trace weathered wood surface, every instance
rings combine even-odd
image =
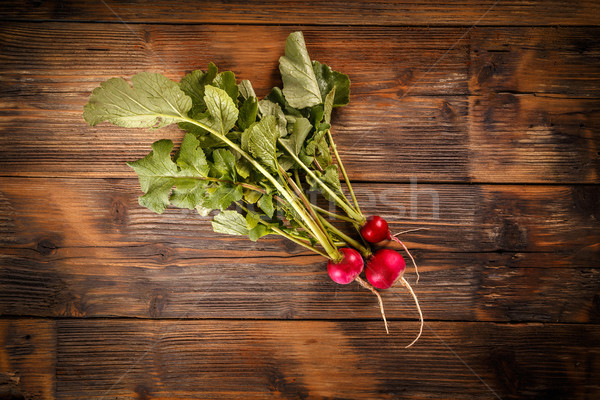
[[[303,248],[285,240],[267,237],[254,244],[245,238],[214,234],[208,217],[200,217],[190,210],[171,209],[159,216],[137,205],[138,180],[1,178],[0,214],[4,216],[0,229],[1,256],[4,267],[0,272],[0,314],[58,316],[220,317],[333,318],[378,318],[374,299],[356,286],[340,287],[329,282],[322,257],[307,255]],[[417,289],[428,319],[587,322],[600,320],[600,311],[595,297],[600,291],[599,269],[600,216],[598,206],[600,190],[597,186],[405,185],[359,184],[355,190],[366,214],[378,212],[391,222],[392,231],[425,226],[428,230],[405,235],[406,244],[412,248],[421,266],[422,277]],[[412,301],[401,288],[385,296],[389,317],[415,317]],[[231,263],[232,253],[238,261]]]
[[[596,38],[600,33],[597,28],[514,28],[508,33],[500,28],[480,28],[470,32],[457,28],[343,28],[311,27],[304,30],[312,55],[349,74],[352,80],[351,105],[338,110],[334,122],[338,146],[353,179],[386,182],[409,181],[412,177],[423,181],[533,183],[597,183],[600,170],[600,83],[600,47]],[[0,123],[0,174],[7,176],[54,176],[127,177],[132,175],[124,162],[146,154],[152,141],[163,136],[179,141],[182,135],[177,129],[167,128],[154,132],[116,128],[105,124],[90,129],[81,118],[82,109],[92,89],[111,76],[127,77],[144,70],[162,71],[175,80],[193,68],[205,68],[209,61],[236,72],[239,78],[250,79],[261,96],[277,83],[277,60],[282,51],[285,37],[292,28],[264,26],[175,26],[36,23],[13,23],[0,27],[0,87],[3,118]]]
[[[303,1],[275,0],[255,2],[238,1],[198,1],[186,0],[174,2],[164,0],[142,5],[135,1],[124,1],[106,0],[95,2],[69,0],[33,1],[20,1],[4,2],[0,8],[0,18],[7,20],[99,21],[126,22],[152,22],[186,24],[212,23],[229,24],[277,24],[360,25],[555,25],[600,25],[600,6],[597,1],[589,0],[570,1],[566,0],[525,1],[513,0],[471,0],[414,2],[386,0],[382,1],[338,0],[324,2],[316,0]]]
[[[16,372],[15,398],[82,399],[289,398],[343,398],[516,399],[525,398],[562,399],[566,398],[595,399],[600,395],[600,385],[594,377],[600,366],[600,349],[586,345],[600,341],[600,328],[596,325],[566,325],[427,322],[422,340],[410,350],[402,347],[418,327],[415,322],[403,322],[401,334],[389,335],[375,322],[340,321],[336,322],[316,321],[138,320],[16,320],[0,321],[3,343],[0,360]],[[29,380],[28,368],[38,371],[40,381]],[[56,368],[55,383],[46,373]],[[39,359],[39,364],[31,365],[31,359]]]
[[[600,5],[596,0],[407,2],[378,1],[322,2],[188,2],[74,1],[3,1],[0,8],[0,399],[173,399],[222,398],[595,399],[600,397],[600,184]],[[427,321],[423,339],[412,349],[404,350],[419,327],[411,296],[398,287],[383,294],[392,334],[385,335],[375,298],[356,285],[334,285],[326,274],[323,260],[284,240],[267,237],[258,242],[212,233],[209,219],[176,208],[157,216],[137,205],[138,183],[124,162],[146,155],[153,140],[164,137],[180,142],[182,135],[177,129],[127,130],[106,125],[90,128],[81,119],[81,111],[92,89],[111,76],[128,77],[142,71],[159,71],[176,80],[211,61],[252,81],[260,97],[280,82],[276,65],[289,31],[303,29],[312,57],[348,74],[352,81],[351,104],[336,113],[334,136],[366,213],[385,216],[394,232],[419,226],[430,229],[402,236],[418,259],[422,280],[415,286]],[[416,282],[409,266],[408,280]]]

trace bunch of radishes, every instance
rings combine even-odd
[[[349,103],[350,81],[348,76],[310,58],[301,32],[293,32],[288,37],[279,65],[284,88],[275,87],[262,101],[258,99],[250,82],[245,80],[238,83],[232,71],[219,72],[212,62],[206,71],[196,70],[186,75],[177,83],[158,73],[139,73],[131,78],[132,86],[122,78],[111,78],[94,90],[84,109],[84,119],[92,125],[107,121],[119,126],[134,128],[157,128],[177,123],[186,133],[178,150],[173,153],[174,143],[168,139],[156,140],[149,155],[127,164],[137,172],[143,194],[139,199],[140,205],[160,214],[169,206],[197,210],[200,215],[214,214],[212,224],[214,232],[248,236],[253,242],[266,235],[279,235],[327,258],[329,275],[336,283],[345,284],[355,281],[377,296],[387,332],[387,324],[379,289],[387,289],[400,282],[410,291],[417,305],[421,323],[418,339],[422,332],[423,318],[416,296],[404,276],[405,260],[393,249],[381,249],[373,253],[369,245],[393,239],[403,246],[415,265],[414,259],[404,244],[390,233],[387,222],[378,215],[367,219],[362,213],[331,133],[332,110]],[[325,210],[307,196],[307,192],[320,192],[323,198],[335,204],[337,213]],[[363,238],[358,240],[331,223],[330,218],[352,224]],[[342,179],[351,198],[346,196],[342,187]],[[366,262],[365,281],[360,277]]]
[[[423,316],[416,296],[410,285],[403,276],[406,266],[405,261],[401,254],[392,249],[384,248],[378,250],[366,260],[365,276],[370,284],[377,289],[388,289],[399,283],[405,286],[410,292],[416,303],[421,322],[419,334],[407,347],[411,346],[421,337],[423,326]],[[365,268],[365,261],[358,251],[349,247],[340,248],[344,258],[339,262],[328,260],[327,270],[330,277],[335,283],[346,284],[356,281],[362,286],[372,291],[379,299],[382,314],[386,327],[386,331],[388,331],[387,323],[380,295],[365,284],[360,275]],[[417,266],[411,254],[403,243],[390,233],[387,222],[379,216],[370,217],[360,230],[361,237],[368,242],[374,244],[387,240],[394,240],[402,245],[413,262],[417,272]]]

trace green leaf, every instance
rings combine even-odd
[[[274,171],[276,170],[276,143],[279,133],[276,123],[276,118],[272,115],[268,115],[260,121],[254,124],[249,128],[243,132],[241,142],[244,150],[249,150],[263,165],[267,166]]]
[[[254,204],[259,200],[262,195],[260,192],[256,191],[257,190],[246,189],[244,192],[244,200],[250,204]]]
[[[159,140],[152,144],[152,151],[145,157],[136,161],[127,163],[137,172],[142,191],[146,194],[139,198],[140,205],[144,206],[157,213],[162,213],[170,203],[177,207],[194,209],[203,203],[207,181],[200,179],[208,175],[209,167],[204,154],[197,139],[191,134],[186,134],[179,150],[176,162],[172,160],[170,154],[173,148],[173,143],[169,140]]]
[[[237,174],[243,178],[243,179],[247,179],[251,174],[252,170],[252,166],[248,160],[244,158],[240,158],[236,160],[235,167]]]
[[[169,198],[174,181],[174,178],[177,174],[177,165],[171,161],[170,153],[173,148],[173,143],[169,140],[160,140],[152,143],[152,151],[145,157],[136,161],[127,163],[133,168],[138,175],[141,188],[145,194],[139,198],[139,204],[157,213],[162,213],[170,203]]]
[[[258,205],[261,210],[265,212],[266,215],[270,218],[272,218],[274,213],[273,197],[270,195],[264,194],[258,201],[257,205]]]
[[[185,117],[192,106],[192,100],[180,89],[178,84],[159,74],[144,72],[131,77],[133,88],[123,78],[112,78],[104,82],[92,92],[88,102],[84,107],[83,118],[92,126],[104,121],[123,127],[148,128],[157,128],[178,122]]]
[[[247,227],[248,229],[252,229],[258,225],[260,220],[260,215],[254,212],[249,211],[246,215],[246,219]]]
[[[262,118],[268,115],[272,115],[276,117],[277,121],[277,126],[279,130],[279,136],[283,137],[287,136],[287,122],[286,117],[284,113],[279,104],[272,102],[269,100],[262,100],[258,103],[258,107]]]
[[[250,240],[255,241],[264,236],[272,233],[271,229],[265,226],[265,225],[260,224],[253,227],[255,228],[250,229],[248,233]]]
[[[218,74],[212,83],[212,85],[225,91],[229,96],[232,100],[234,104],[237,104],[238,94],[238,86],[236,82],[235,74],[231,71],[226,71]]]
[[[310,109],[310,121],[313,126],[318,126],[323,119],[324,115],[324,104],[320,104],[315,106]]]
[[[342,194],[341,184],[339,178],[338,168],[335,164],[327,167],[320,179],[328,186],[337,194]]]
[[[330,124],[331,120],[331,116],[333,105],[335,95],[336,91],[335,86],[327,95],[324,102],[324,120],[326,124]]]
[[[209,114],[207,118],[200,121],[211,127],[211,128],[224,135],[226,134],[234,127],[237,120],[239,111],[230,96],[222,89],[210,85],[205,87],[205,93],[204,100],[207,106],[208,114]]]
[[[198,176],[207,176],[210,169],[203,151],[198,140],[192,133],[186,133],[182,142],[177,159],[177,166],[179,166],[181,175]]]
[[[219,233],[234,235],[247,235],[248,231],[245,218],[237,212],[232,210],[226,210],[218,214],[213,218],[212,223],[213,231]]]
[[[215,149],[212,154],[213,162],[212,169],[213,171],[211,175],[221,179],[234,180],[236,176],[235,165],[235,156],[230,150],[226,149]]]
[[[227,183],[222,183],[214,190],[206,193],[202,206],[208,208],[225,210],[234,202],[241,200],[243,196],[243,190],[241,186]]]
[[[252,86],[251,82],[248,80],[242,80],[238,85],[238,91],[244,100],[246,100],[252,97],[256,98],[257,97]]]
[[[339,72],[333,70],[328,66],[317,61],[313,61],[312,64],[314,72],[322,98],[323,102],[325,101],[325,97],[335,88],[335,96],[333,102],[333,107],[343,106],[349,103],[350,87],[350,81],[348,76]]]
[[[216,78],[218,70],[214,63],[209,63],[207,71],[197,70],[193,71],[182,78],[180,82],[180,87],[192,100],[193,106],[189,116],[195,116],[206,111],[206,105],[204,100],[205,90],[205,86],[212,84],[213,80]]]
[[[314,172],[320,180],[324,183],[335,193],[339,195],[343,196],[343,194],[339,177],[337,165],[334,164],[329,166],[325,169],[323,173],[318,172]],[[306,179],[310,186],[310,190],[320,191],[327,200],[333,201],[333,200],[327,191],[319,184],[313,179],[309,176],[307,176]]]
[[[277,87],[274,87],[269,94],[265,96],[265,100],[268,100],[274,103],[278,104],[283,111],[286,116],[286,119],[291,116],[296,117],[303,117],[302,113],[298,110],[292,107],[286,100],[281,89]]]
[[[295,153],[295,155],[298,155],[305,142],[306,138],[310,132],[312,128],[312,124],[308,119],[304,118],[298,118],[294,124],[292,130],[292,132],[289,138],[289,142],[291,146],[291,148]]]
[[[322,102],[321,94],[310,58],[305,43],[302,32],[292,32],[286,40],[285,49],[285,56],[280,57],[279,62],[279,67],[283,82],[283,93],[286,99],[292,107],[300,109],[311,107]]]
[[[327,131],[323,130],[317,132],[307,143],[306,148],[306,154],[309,156],[314,156],[322,167],[324,168],[332,164],[332,158],[331,154],[327,140],[325,136]]]
[[[245,99],[240,108],[238,118],[237,124],[239,129],[243,131],[249,128],[256,121],[258,109],[258,103],[255,97],[250,97]]]
[[[173,184],[177,185],[173,189],[169,198],[170,201],[173,206],[181,208],[185,208],[193,210],[196,209],[203,204],[206,191],[206,181],[191,179],[186,180],[182,179],[177,181]]]
[[[212,209],[203,207],[204,206],[199,205],[194,209],[196,209],[199,215],[204,217],[208,216]]]

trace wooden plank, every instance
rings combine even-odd
[[[34,319],[1,319],[0,324],[0,399],[54,399],[55,388],[56,354],[56,326],[55,321]]]
[[[459,29],[358,28],[354,29],[311,27],[305,31],[312,55],[349,74],[353,82],[351,104],[339,110],[334,120],[334,134],[351,176],[356,180],[401,181],[418,180],[460,182],[555,183],[594,183],[598,182],[600,137],[594,133],[600,129],[598,86],[592,83],[599,77],[598,46],[592,39],[597,32],[584,29],[522,28],[509,38],[500,35],[497,46],[510,42],[510,52],[475,57],[474,44],[493,51],[495,29],[478,29],[472,43]],[[81,111],[92,89],[110,76],[128,76],[143,70],[161,70],[176,80],[191,68],[204,67],[211,60],[253,81],[260,96],[278,83],[276,64],[286,35],[292,28],[243,26],[194,27],[137,25],[132,28],[98,24],[9,24],[0,28],[0,37],[4,44],[0,51],[0,85],[2,113],[0,120],[0,174],[15,176],[62,176],[127,177],[130,171],[123,162],[145,155],[152,141],[163,136],[180,140],[181,134],[171,127],[151,133],[146,130],[129,130],[103,125],[89,129],[82,120]],[[486,75],[485,65],[508,65]],[[553,50],[551,38],[562,44],[561,50]],[[555,59],[559,66],[548,69],[548,58]],[[339,40],[353,46],[334,46]],[[475,60],[468,69],[469,57]],[[539,71],[533,78],[530,70]],[[465,97],[470,90],[477,94]],[[579,70],[587,79],[580,79]]]
[[[590,83],[600,78],[600,43],[596,29],[575,29],[559,27],[542,29],[529,27],[516,29],[494,28],[476,29],[470,33],[471,57],[469,89],[471,93],[485,93],[491,91],[516,93],[554,93],[569,95],[576,98],[583,97],[598,97],[598,86]]]
[[[318,321],[179,321],[59,320],[57,338],[56,397],[61,399],[142,398],[172,399],[195,398],[375,398],[432,399],[463,398],[469,399],[512,398],[570,398],[593,399],[599,396],[600,353],[596,344],[600,338],[600,327],[593,325],[518,324],[506,325],[483,323],[428,323],[421,340],[411,349],[402,348],[412,337],[417,325],[413,322],[403,324],[401,333],[397,330],[388,336],[378,323],[349,321],[332,322]]]
[[[379,214],[389,221],[392,232],[423,226],[430,230],[411,234],[405,242],[413,248],[444,252],[513,251],[548,251],[585,249],[598,241],[598,186],[447,185],[414,183],[410,184],[356,184],[358,200],[365,215]],[[205,251],[216,251],[211,256],[223,256],[218,251],[228,248],[246,251],[257,247],[246,238],[213,234],[209,223],[210,217],[200,217],[193,211],[170,208],[161,216],[137,205],[137,197],[141,192],[135,179],[117,180],[17,178],[0,178],[2,188],[0,202],[3,218],[0,243],[6,246],[29,247],[119,247],[151,242],[195,247],[199,240],[209,239],[203,246]],[[282,254],[280,241],[265,238],[258,247],[269,256]],[[299,253],[296,244],[284,247],[293,254]],[[52,244],[40,245],[44,241]]]
[[[598,348],[587,344],[600,340],[600,329],[594,325],[459,323],[427,322],[423,337],[412,349],[402,348],[417,326],[414,322],[403,323],[402,329],[387,336],[376,322],[338,321],[238,321],[216,320],[199,321],[121,320],[31,320],[5,319],[0,321],[3,361],[2,372],[17,385],[7,398],[58,399],[99,399],[108,397],[121,399],[240,398],[285,397],[317,398],[429,398],[440,399],[457,397],[475,399],[528,397],[535,398],[569,397],[592,399],[600,395]]]
[[[554,182],[575,181],[582,182],[600,182],[600,136],[596,127],[600,119],[600,101],[595,99],[577,98],[566,98],[562,96],[544,95],[529,95],[506,93],[489,93],[483,96],[470,97],[469,114],[470,133],[469,137],[470,175],[474,181],[493,182],[531,182],[539,179]]]
[[[412,2],[386,1],[329,1],[325,3],[313,0],[305,1],[263,1],[248,3],[241,1],[198,1],[185,0],[174,3],[165,0],[144,4],[143,9],[136,1],[120,1],[108,0],[101,2],[71,1],[53,1],[34,2],[18,1],[0,6],[0,13],[3,19],[20,20],[88,21],[184,23],[189,24],[203,23],[236,24],[307,24],[330,25],[530,25],[600,25],[600,8],[597,2],[588,0],[567,1],[557,0],[538,2],[478,0]]]
[[[161,254],[155,254],[155,245],[133,248],[81,248],[57,250],[54,255],[41,256],[32,251],[2,250],[0,278],[0,315],[64,317],[209,318],[343,319],[381,319],[375,297],[355,284],[340,287],[327,277],[324,259],[314,256],[249,258],[205,258],[201,249],[173,249],[164,245]],[[453,253],[449,254],[416,252],[422,278],[414,287],[427,320],[574,322],[600,322],[597,298],[600,294],[598,252],[592,255],[541,253]],[[382,293],[386,314],[391,327],[398,327],[397,319],[417,319],[418,315],[412,299],[405,289],[398,287]],[[409,266],[406,278],[415,285],[414,270]],[[244,254],[230,250],[231,257],[240,256]]]
[[[354,285],[340,286],[331,283],[324,269],[324,260],[283,239],[267,237],[255,243],[241,237],[212,234],[208,218],[202,218],[189,211],[172,209],[158,216],[136,205],[137,186],[136,180],[42,179],[2,178],[1,182],[0,267],[0,314],[54,316],[225,317],[236,318],[379,318],[374,297]],[[413,251],[421,267],[422,279],[416,288],[428,319],[587,322],[599,320],[597,267],[600,259],[598,228],[598,187],[463,185],[358,185],[357,192],[366,214],[377,212],[390,221],[392,232],[420,226],[430,230],[406,234],[403,239]],[[384,296],[389,318],[416,318],[412,302],[404,290],[396,289]],[[411,266],[409,279],[415,282]]]

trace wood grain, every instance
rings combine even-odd
[[[340,286],[333,283],[327,275],[324,259],[309,255],[283,257],[207,258],[202,250],[148,244],[132,248],[79,248],[57,249],[53,255],[42,256],[33,251],[2,251],[3,268],[0,274],[0,314],[13,316],[26,315],[50,317],[217,318],[328,319],[360,319],[381,320],[375,297],[355,284]],[[420,266],[421,279],[414,287],[427,320],[499,321],[504,322],[516,321],[600,323],[598,255],[539,253],[488,253],[448,254],[415,252]],[[400,286],[382,294],[386,312],[392,330],[399,326],[398,319],[418,319],[412,297]],[[415,285],[414,270],[409,266],[406,278]],[[244,254],[230,250],[231,257]]]
[[[0,314],[51,316],[221,317],[234,318],[379,318],[374,298],[355,285],[341,287],[331,283],[324,269],[324,260],[283,239],[267,237],[253,244],[247,238],[214,234],[207,219],[186,210],[171,209],[159,216],[137,205],[138,185],[135,179],[120,180],[1,178],[0,215],[4,215],[0,228],[2,267],[0,274]],[[430,230],[407,234],[403,239],[413,251],[421,267],[422,280],[416,288],[428,319],[459,320],[592,322],[600,319],[598,304],[599,216],[597,186],[406,185],[360,185],[355,188],[366,214],[378,213],[390,221],[392,232],[415,227],[426,227]],[[389,318],[416,318],[411,299],[399,288],[384,296]]]
[[[554,252],[591,250],[598,242],[598,186],[447,185],[439,184],[356,184],[357,195],[366,215],[377,213],[390,221],[392,232],[418,227],[430,230],[411,234],[405,242],[413,248],[442,252],[513,251],[541,251]],[[147,242],[170,243],[191,246],[204,239],[209,242],[202,245],[208,256],[221,255],[224,248],[246,251],[257,247],[248,238],[213,234],[208,217],[199,217],[194,211],[171,208],[161,216],[137,205],[137,196],[142,194],[135,179],[118,180],[15,178],[0,178],[2,193],[0,205],[3,215],[1,243],[8,246],[36,248],[44,240],[56,247],[118,247]],[[295,243],[282,250],[280,241],[265,238],[263,246],[258,246],[265,256],[284,255],[288,249],[296,249]]]
[[[58,319],[56,323],[56,392],[44,399],[89,399],[116,398],[120,399],[247,398],[379,398],[430,399],[465,398],[472,399],[563,398],[594,399],[600,394],[600,387],[594,377],[600,368],[598,347],[585,345],[600,340],[600,327],[593,325],[456,323],[428,323],[421,340],[410,350],[402,347],[414,334],[416,322],[402,323],[402,335],[387,335],[376,322],[338,321],[225,321],[221,320],[189,321],[116,320],[112,319],[90,320]],[[8,319],[0,322],[9,370],[23,382],[33,375],[32,370],[18,370],[19,350],[22,337],[5,335],[16,325],[33,339],[38,335],[36,325],[47,326],[47,321],[31,320],[25,323]],[[32,356],[45,350],[33,346],[30,351]],[[21,393],[28,395],[25,386]]]
[[[381,1],[333,1],[323,2],[314,0],[304,1],[264,1],[248,3],[243,1],[199,1],[183,0],[175,3],[163,0],[140,6],[139,2],[106,0],[102,2],[71,1],[26,1],[22,0],[0,5],[0,13],[3,19],[21,20],[85,21],[144,22],[199,24],[262,24],[375,25],[574,25],[600,25],[600,8],[597,2],[588,0],[567,1],[563,0],[554,0],[539,2],[476,0],[414,2],[385,0]]]
[[[55,399],[56,382],[55,375],[57,350],[56,345],[56,323],[51,320],[29,319],[1,319],[0,324],[0,399]]]
[[[481,28],[465,37],[462,30],[453,28],[344,28],[309,27],[305,32],[312,55],[349,74],[353,82],[351,104],[338,112],[334,120],[335,137],[352,179],[391,182],[417,180],[439,182],[573,183],[597,183],[600,170],[600,122],[599,105],[600,49],[592,37],[600,32],[588,29],[520,28],[510,35],[493,28]],[[125,177],[130,173],[123,162],[145,155],[152,140],[163,137],[181,140],[177,129],[166,128],[153,133],[104,125],[88,128],[81,118],[81,111],[92,89],[111,76],[129,76],[144,70],[162,71],[175,80],[194,67],[204,68],[209,61],[216,61],[222,68],[235,70],[239,78],[251,79],[261,96],[278,83],[276,64],[289,28],[257,26],[161,26],[138,25],[130,27],[96,24],[12,24],[0,28],[0,37],[5,44],[0,49],[0,87],[3,118],[0,122],[0,174],[7,176],[58,176]],[[561,51],[554,56],[553,43],[560,43]],[[583,75],[569,74],[576,66]],[[340,41],[353,46],[331,46]],[[402,60],[386,57],[396,53]],[[372,42],[383,43],[374,49]]]
[[[176,2],[19,0],[0,4],[0,396],[9,400],[289,398],[384,399],[596,399],[600,397],[600,41],[600,3],[590,0],[565,1],[471,0],[414,2],[382,1],[180,1]],[[418,331],[417,313],[408,292],[397,287],[382,293],[392,333],[386,336],[374,296],[355,285],[334,285],[326,274],[323,259],[285,240],[266,236],[255,244],[244,238],[214,234],[207,219],[187,210],[170,209],[158,216],[137,205],[138,183],[125,162],[146,155],[153,141],[166,136],[178,143],[183,135],[175,127],[154,131],[121,129],[104,124],[90,129],[80,117],[91,90],[112,76],[129,77],[141,71],[161,72],[174,80],[211,62],[253,83],[259,97],[281,83],[276,65],[289,32],[303,29],[311,56],[351,76],[352,102],[335,115],[333,133],[366,214],[382,214],[394,232],[417,227],[429,228],[401,236],[418,260],[422,279],[415,286],[426,320],[424,336],[412,349],[404,349]],[[409,266],[406,279],[415,284],[415,272]]]

